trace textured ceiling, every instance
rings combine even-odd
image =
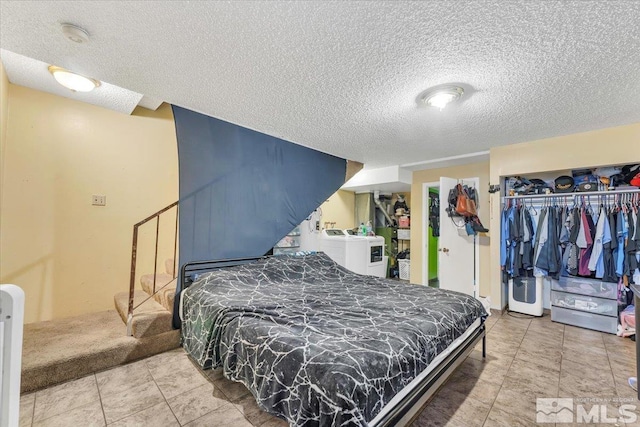
[[[2,49],[0,49],[0,56],[5,67],[9,81],[14,84],[28,87],[45,92],[114,110],[126,114],[131,114],[143,97],[141,94],[104,82],[97,88],[89,92],[74,92],[57,83],[48,70],[49,64]]]
[[[494,1],[354,2],[153,2],[111,1],[77,2],[63,1],[0,1],[0,48],[61,66],[133,91],[346,158],[361,161],[369,167],[411,164],[484,151],[494,146],[631,123],[640,121],[640,2],[636,1]],[[467,90],[461,101],[442,112],[419,106],[415,99],[427,88],[450,82],[458,82]],[[80,25],[91,34],[90,43],[76,46],[63,38],[58,25],[64,21]]]

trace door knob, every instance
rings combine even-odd
[[[447,248],[439,248],[438,251],[440,251],[444,253],[448,253],[449,251],[449,249]]]

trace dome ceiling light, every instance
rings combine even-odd
[[[63,68],[52,65],[48,67],[49,72],[50,72],[59,84],[75,92],[89,92],[101,85],[99,81],[74,73]]]
[[[464,93],[463,88],[456,86],[439,86],[427,90],[422,96],[422,101],[428,106],[437,108],[442,111],[447,105],[459,99]]]

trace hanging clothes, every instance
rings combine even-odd
[[[557,199],[543,199],[541,209],[535,209],[532,203],[528,208],[526,202],[506,205],[501,216],[501,227],[500,256],[505,281],[514,277],[530,276],[532,269],[534,276],[557,278],[561,275],[574,275],[601,279],[607,282],[636,283],[640,282],[640,205],[640,194],[619,200],[603,194],[597,209],[592,209],[588,196],[582,196],[582,205],[566,206],[557,206]]]

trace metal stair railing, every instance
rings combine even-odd
[[[133,235],[131,265],[131,271],[129,289],[129,294],[127,318],[127,335],[132,337],[132,333],[133,314],[135,309],[154,296],[161,290],[176,279],[177,275],[176,268],[177,238],[178,226],[179,202],[176,201],[139,222],[133,226]],[[139,303],[134,308],[134,296],[136,272],[137,249],[138,243],[138,231],[139,227],[156,218],[155,250],[153,280],[153,291],[151,295]],[[164,284],[160,289],[156,290],[157,269],[158,259],[158,247],[160,224],[160,216],[175,207],[176,209],[176,215],[174,237],[173,260],[174,260],[172,276],[172,280]]]

